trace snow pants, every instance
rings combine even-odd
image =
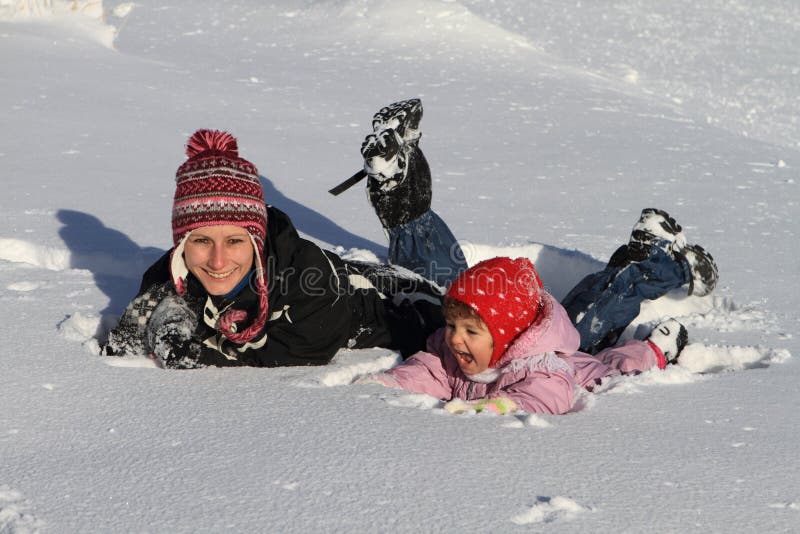
[[[448,285],[462,272],[467,269],[467,264],[462,250],[446,223],[432,210],[428,210],[416,219],[399,226],[387,230],[390,239],[388,254],[389,262],[394,265],[398,265],[408,269],[443,287]]]
[[[676,259],[665,250],[669,248],[667,242],[652,244],[648,258],[619,267],[607,267],[582,279],[561,302],[580,335],[582,352],[594,354],[605,348],[615,345],[621,333],[638,315],[643,301],[657,299],[670,291],[681,287],[690,280],[691,272],[687,263]],[[467,266],[463,252],[445,222],[430,209],[420,217],[401,226],[388,230],[390,237],[389,262],[407,268],[446,288]]]
[[[604,348],[614,345],[622,332],[639,314],[642,301],[656,299],[688,282],[691,276],[690,267],[684,262],[679,261],[655,243],[650,250],[649,256],[642,261],[632,262],[622,267],[607,267],[601,271],[587,276],[578,283],[561,302],[581,337],[581,351],[594,355]]]

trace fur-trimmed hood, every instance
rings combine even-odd
[[[569,319],[563,307],[547,292],[542,289],[541,296],[542,308],[535,321],[515,339],[498,361],[495,369],[502,369],[516,361],[550,353],[557,353],[571,355],[579,350],[580,336]]]

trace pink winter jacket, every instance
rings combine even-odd
[[[544,305],[542,312],[534,323],[517,338],[501,357],[496,366],[500,375],[491,383],[475,382],[462,372],[454,356],[445,343],[445,328],[435,331],[427,340],[427,351],[416,353],[400,365],[373,377],[385,385],[431,395],[445,401],[457,398],[464,400],[503,397],[513,400],[520,410],[531,413],[563,414],[570,410],[578,387],[591,388],[603,377],[645,370],[657,365],[657,356],[645,341],[631,340],[620,346],[604,350],[594,356],[579,352],[579,334],[571,323],[563,307],[548,293],[542,292]]]

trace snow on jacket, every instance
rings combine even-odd
[[[144,273],[139,293],[126,309],[118,325],[110,334],[105,354],[148,354],[154,351],[157,341],[148,330],[158,306],[174,302],[172,309],[188,308],[196,319],[193,349],[186,357],[167,363],[169,367],[232,366],[242,365],[257,366],[319,365],[328,363],[339,348],[347,345],[358,325],[359,304],[347,287],[346,269],[337,256],[300,237],[288,216],[274,207],[268,206],[268,233],[264,252],[267,270],[269,317],[264,330],[248,343],[238,345],[228,340],[212,326],[215,321],[213,315],[229,306],[255,312],[258,305],[258,297],[248,285],[232,300],[209,296],[201,284],[191,275],[187,281],[187,295],[179,298],[172,285],[169,269],[170,250]]]
[[[431,395],[445,401],[457,398],[467,400],[504,397],[513,400],[520,410],[531,413],[563,414],[571,409],[578,386],[589,389],[604,377],[646,370],[657,364],[656,355],[645,342],[632,340],[620,346],[604,350],[594,356],[578,352],[579,336],[562,306],[547,292],[542,292],[544,306],[535,322],[521,333],[501,357],[496,366],[498,374],[494,381],[487,383],[472,380],[462,372],[455,357],[445,343],[445,328],[440,329],[429,337],[426,351],[417,353],[398,366],[373,377],[385,385]]]

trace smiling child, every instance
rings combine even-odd
[[[562,414],[569,412],[579,387],[590,390],[604,377],[622,374],[634,374],[657,366],[662,369],[669,363],[674,363],[687,342],[686,330],[674,319],[667,320],[656,327],[647,340],[631,340],[622,345],[602,351],[594,356],[578,352],[579,335],[562,306],[545,290],[533,264],[525,258],[514,259],[499,257],[479,263],[461,274],[448,289],[443,309],[446,325],[429,337],[426,351],[417,353],[399,365],[385,372],[367,377],[364,382],[376,381],[383,385],[431,395],[448,402],[444,409],[454,413],[469,411],[515,412]]]

